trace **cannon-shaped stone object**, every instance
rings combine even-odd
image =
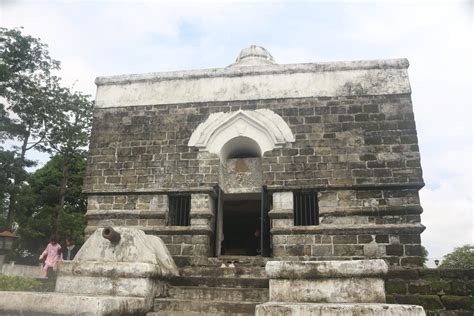
[[[113,227],[107,226],[109,227],[105,227],[102,231],[102,237],[103,237],[108,240],[114,245],[120,242],[121,237],[120,233],[119,233],[112,228]]]

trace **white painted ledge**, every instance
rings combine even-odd
[[[330,261],[269,261],[266,265],[265,269],[267,276],[271,279],[311,279],[334,278],[344,278],[381,277],[388,273],[388,267],[385,261],[381,259],[373,259],[371,260]]]
[[[381,60],[304,64],[251,66],[247,67],[232,67],[215,69],[197,70],[102,77],[96,79],[97,88],[96,108],[188,103],[266,99],[345,96],[358,95],[369,95],[402,94],[411,92],[407,70],[409,65],[406,59]]]

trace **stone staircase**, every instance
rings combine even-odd
[[[268,280],[265,275],[263,258],[254,258],[249,260],[228,258],[210,259],[209,265],[203,266],[185,267],[180,269],[180,276],[173,279],[166,298],[156,298],[154,304],[153,311],[148,313],[147,316],[169,315],[254,315],[256,305],[268,301]],[[228,266],[231,261],[235,267],[221,267],[222,263]]]

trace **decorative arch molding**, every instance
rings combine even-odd
[[[279,115],[268,109],[260,109],[252,111],[241,110],[227,113],[221,112],[211,114],[206,121],[200,124],[193,133],[188,143],[188,146],[197,148],[201,151],[206,151],[220,155],[222,149],[225,144],[236,137],[247,137],[253,140],[259,145],[262,154],[275,148],[281,148],[286,144],[295,141],[293,133],[285,121]]]

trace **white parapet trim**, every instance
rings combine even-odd
[[[197,70],[102,77],[96,79],[97,88],[96,107],[101,108],[150,105],[246,100],[339,96],[366,95],[402,94],[411,92],[407,70],[409,64],[406,59],[383,60],[298,64],[277,65],[277,64]]]

